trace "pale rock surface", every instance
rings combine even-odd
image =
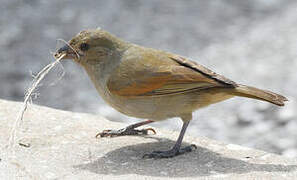
[[[178,133],[161,130],[157,129],[157,135],[151,135],[138,137],[134,136],[124,137],[95,139],[95,134],[105,129],[125,127],[126,124],[111,122],[97,115],[68,112],[34,105],[30,105],[25,115],[24,121],[18,132],[15,150],[15,157],[7,148],[9,134],[22,103],[0,100],[0,160],[0,179],[115,179],[212,179],[297,179],[297,159],[287,159],[281,156],[232,144],[227,144],[202,137],[194,138],[189,136],[185,136],[184,145],[195,144],[199,147],[194,152],[169,159],[142,159],[142,155],[154,150],[167,149],[173,145]],[[18,145],[20,142],[23,146]]]

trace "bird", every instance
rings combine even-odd
[[[156,132],[151,128],[143,129],[135,129],[143,125],[176,117],[180,118],[183,123],[182,127],[176,142],[171,149],[164,151],[155,151],[144,154],[144,158],[171,158],[181,154],[190,152],[197,148],[194,144],[184,147],[181,146],[184,135],[189,124],[192,119],[192,115],[194,111],[225,100],[238,96],[264,101],[280,106],[284,106],[284,102],[288,100],[286,97],[273,92],[237,83],[188,58],[172,53],[138,45],[125,41],[102,29],[99,28],[83,30],[76,35],[62,47],[57,50],[53,57],[57,58],[63,55],[63,59],[71,59],[84,68],[94,85],[99,94],[106,103],[118,111],[128,116],[146,120],[128,126],[118,130],[104,130],[95,137],[100,137],[147,134],[150,131]]]

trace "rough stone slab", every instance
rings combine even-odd
[[[171,178],[180,179],[297,179],[297,159],[287,159],[281,156],[236,145],[222,143],[204,137],[196,138],[185,136],[184,145],[195,143],[199,148],[191,153],[173,158],[157,160],[151,159],[142,159],[142,155],[154,150],[167,149],[173,145],[178,133],[161,130],[157,129],[157,135],[152,135],[140,137],[135,136],[97,139],[93,136],[98,132],[106,129],[126,127],[126,124],[111,122],[97,115],[68,112],[39,106],[31,105],[25,115],[24,122],[18,132],[18,141],[30,147],[26,147],[17,145],[15,149],[15,157],[11,156],[6,147],[11,129],[22,103],[0,100],[0,141],[1,145],[0,158],[0,179],[167,179]]]

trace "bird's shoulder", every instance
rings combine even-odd
[[[133,45],[124,52],[121,59],[121,65],[129,64],[133,64],[137,66],[143,66],[143,68],[148,68],[152,67],[157,68],[155,67],[169,66],[176,65],[178,64],[170,59],[171,53],[151,48],[144,47],[136,45]]]

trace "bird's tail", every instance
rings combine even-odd
[[[279,106],[284,106],[284,102],[289,100],[287,98],[281,95],[265,90],[263,90],[248,86],[238,84],[238,87],[235,88],[233,92],[234,95],[239,96],[256,99],[269,102]]]

